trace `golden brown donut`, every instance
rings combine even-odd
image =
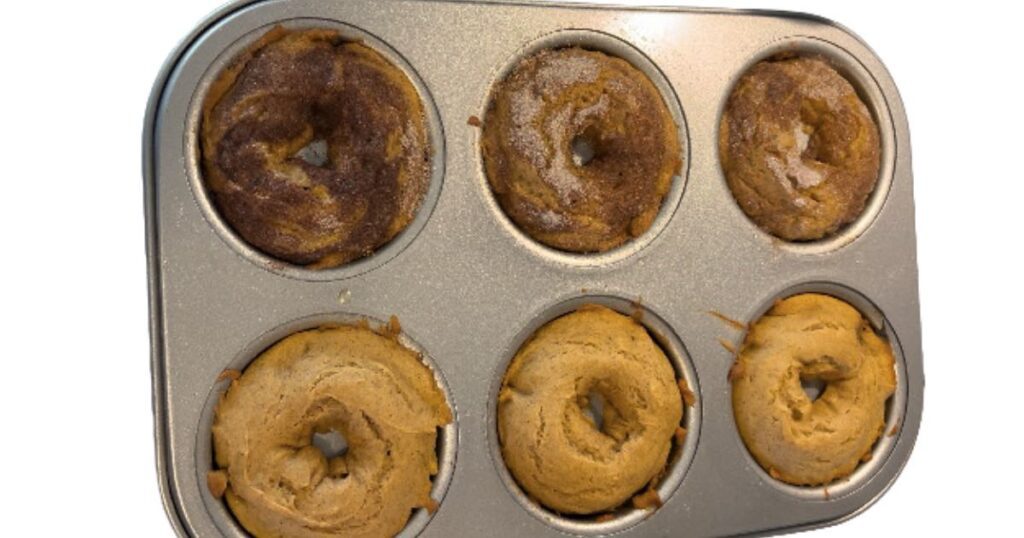
[[[742,439],[757,462],[774,478],[794,485],[813,486],[826,484],[851,474],[862,460],[870,456],[872,447],[885,427],[885,403],[895,391],[894,359],[889,343],[877,334],[866,319],[853,306],[832,297],[816,294],[799,294],[779,302],[750,327],[731,374],[733,412]],[[819,380],[826,383],[824,391],[812,402],[801,385],[802,380]]]
[[[745,214],[765,231],[787,241],[816,240],[830,235],[860,216],[879,176],[880,148],[878,129],[872,116],[850,83],[825,60],[818,57],[783,57],[759,62],[740,78],[728,100],[720,125],[719,140],[720,160],[729,188]]]
[[[334,267],[370,254],[404,230],[416,214],[429,184],[431,152],[423,104],[414,86],[400,69],[364,44],[344,40],[336,31],[323,29],[291,31],[278,27],[266,34],[220,74],[205,97],[201,130],[203,178],[219,214],[239,236],[258,250],[286,262],[318,268]],[[325,145],[322,165],[303,157],[301,152],[315,141]]]
[[[683,405],[672,364],[643,327],[632,319],[602,306],[588,305],[542,326],[514,357],[503,378],[498,400],[498,428],[503,460],[518,484],[531,496],[552,511],[574,514],[589,514],[614,509],[657,480],[663,472],[683,415]],[[596,395],[603,399],[602,429],[584,411]]]
[[[433,375],[416,354],[387,335],[378,334],[363,326],[337,326],[305,331],[288,336],[258,356],[228,389],[216,409],[212,432],[217,470],[210,473],[211,492],[223,491],[232,512],[245,529],[255,537],[391,536],[401,531],[416,507],[433,507],[431,478],[438,470],[436,451],[438,428],[452,421],[452,413]],[[344,454],[328,459],[312,443],[313,434],[333,431],[343,434],[349,446]]]
[[[482,152],[488,181],[501,208],[516,225],[535,240],[551,247],[572,252],[600,252],[610,250],[647,231],[659,211],[673,179],[681,170],[681,151],[677,127],[657,88],[642,72],[620,58],[576,47],[540,51],[522,60],[493,90],[483,123]],[[594,156],[586,162],[574,156],[574,147],[589,147]]]

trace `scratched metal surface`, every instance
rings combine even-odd
[[[558,536],[565,532],[643,536],[773,534],[836,523],[863,510],[887,490],[909,457],[920,423],[923,383],[909,133],[896,85],[872,51],[848,30],[816,17],[779,13],[518,3],[405,0],[274,0],[235,3],[210,16],[171,56],[153,91],[143,145],[150,272],[153,390],[158,467],[165,505],[176,531],[183,536],[245,536],[223,505],[208,494],[203,477],[209,468],[211,405],[224,386],[214,381],[223,368],[243,366],[266,345],[296,329],[328,321],[400,317],[407,343],[424,351],[447,390],[457,421],[441,435],[442,473],[435,482],[437,513],[416,512],[404,535]],[[212,77],[233,52],[277,22],[296,27],[331,25],[376,47],[411,74],[429,105],[436,152],[434,181],[423,208],[410,230],[372,257],[337,270],[315,273],[269,260],[234,237],[211,208],[198,177],[196,131],[199,104]],[[652,76],[673,109],[684,138],[685,167],[651,232],[622,248],[599,256],[573,256],[538,246],[515,229],[491,198],[479,159],[478,129],[466,124],[471,115],[481,116],[492,85],[519,56],[535,48],[576,42],[623,56]],[[583,302],[597,301],[625,311],[641,297],[647,323],[697,394],[699,403],[686,414],[691,432],[660,489],[665,505],[653,512],[625,511],[614,521],[601,524],[558,517],[531,504],[509,478],[497,452],[494,413],[496,387],[508,361],[533,328]],[[889,336],[898,357],[898,388],[887,417],[896,434],[880,440],[873,456],[849,481],[824,489],[787,487],[769,478],[747,453],[733,422],[727,373],[733,359],[719,338],[738,346],[744,336],[706,313],[711,309],[744,321],[755,319],[777,298],[808,289],[832,293],[856,304]],[[735,79],[758,58],[793,49],[828,54],[854,83],[879,121],[884,149],[880,184],[863,217],[832,240],[792,246],[770,239],[743,215],[728,191],[717,158],[717,127],[723,104]]]

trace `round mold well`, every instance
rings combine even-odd
[[[733,421],[736,442],[740,443],[748,468],[757,474],[763,481],[784,494],[810,501],[831,502],[852,494],[868,484],[886,464],[899,438],[902,417],[906,414],[908,398],[907,372],[905,358],[896,333],[880,309],[865,296],[849,287],[831,282],[808,282],[791,286],[773,295],[754,312],[751,323],[761,318],[777,301],[800,294],[811,293],[826,295],[843,301],[854,307],[890,345],[895,363],[896,390],[885,403],[885,423],[882,434],[872,447],[869,460],[858,465],[852,474],[824,486],[799,486],[790,484],[774,478],[754,460]],[[745,330],[735,345],[738,351],[747,335]]]
[[[502,350],[503,355],[494,373],[488,404],[488,438],[492,460],[501,480],[510,494],[527,513],[558,531],[578,535],[608,535],[624,531],[637,525],[659,510],[671,509],[672,497],[683,481],[695,454],[700,435],[702,413],[700,389],[695,370],[683,344],[670,325],[653,310],[635,301],[612,295],[581,295],[567,298],[545,306],[532,314],[529,321]],[[587,304],[602,305],[627,316],[632,316],[639,311],[641,323],[669,359],[678,379],[684,379],[696,398],[692,406],[684,405],[684,415],[681,425],[688,431],[683,444],[673,446],[666,465],[667,471],[655,489],[663,503],[662,507],[651,510],[633,508],[629,501],[611,512],[614,518],[607,521],[596,521],[597,514],[582,516],[567,516],[548,509],[529,496],[519,485],[506,466],[502,455],[497,425],[497,398],[506,370],[517,352],[542,326]]]
[[[425,226],[440,197],[445,171],[445,137],[439,113],[427,86],[410,63],[395,49],[378,37],[360,28],[334,20],[317,18],[292,18],[261,27],[247,32],[219,54],[202,75],[187,110],[184,148],[185,170],[195,199],[204,217],[220,238],[241,257],[268,271],[298,280],[315,281],[333,281],[357,276],[380,267],[397,256],[413,242]],[[273,257],[249,244],[222,218],[206,186],[203,178],[200,134],[203,104],[212,84],[219,75],[239,54],[277,25],[289,30],[322,29],[336,30],[345,40],[364,43],[403,72],[419,94],[425,112],[427,133],[432,152],[430,182],[414,218],[398,235],[369,255],[332,268],[316,269],[290,263]]]
[[[715,130],[716,156],[721,122],[727,102],[740,78],[759,62],[784,55],[822,57],[850,83],[871,114],[878,128],[880,145],[880,160],[879,173],[874,189],[868,197],[863,210],[857,218],[830,235],[820,239],[808,241],[786,241],[762,229],[740,208],[726,182],[720,161],[718,165],[722,181],[733,203],[732,209],[766,240],[782,249],[801,255],[825,254],[841,248],[853,242],[871,227],[885,203],[894,179],[896,147],[895,129],[888,103],[877,81],[869,70],[853,54],[835,44],[816,37],[792,36],[773,42],[749,58],[734,75],[730,81],[719,105]]]
[[[201,414],[197,432],[195,455],[199,493],[207,511],[221,533],[226,537],[245,538],[249,535],[234,517],[224,500],[214,498],[207,487],[207,472],[214,470],[212,428],[215,407],[231,383],[226,380],[216,380],[208,395]],[[426,350],[403,331],[397,338],[399,343],[418,354],[425,365],[433,372],[435,381],[444,395],[453,415],[452,422],[439,429],[436,448],[439,470],[432,480],[431,498],[441,506],[452,479],[456,462],[458,439],[458,416],[456,406],[445,378]],[[279,341],[295,333],[326,326],[353,325],[365,321],[371,329],[378,330],[386,326],[386,322],[368,316],[346,313],[324,313],[297,319],[278,326],[262,334],[245,346],[224,368],[242,371],[264,351]],[[427,527],[433,515],[425,507],[414,510],[405,527],[397,536],[404,538],[414,538]]]
[[[688,130],[685,116],[676,92],[667,77],[645,53],[623,39],[601,31],[582,29],[563,29],[541,36],[515,52],[495,74],[478,116],[485,121],[494,90],[523,60],[543,50],[577,47],[600,52],[624,60],[645,75],[658,90],[677,128],[682,166],[678,175],[673,177],[670,188],[663,200],[660,210],[648,229],[642,234],[613,249],[595,253],[574,253],[545,245],[533,238],[512,221],[504,211],[494,195],[488,180],[481,143],[483,129],[478,129],[475,141],[480,189],[491,213],[516,243],[537,257],[563,267],[590,269],[612,266],[635,255],[651,244],[667,227],[676,211],[684,194],[691,160]]]

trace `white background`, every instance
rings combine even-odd
[[[167,54],[200,19],[219,5],[217,0],[136,1],[6,2],[0,14],[0,219],[0,310],[3,314],[0,354],[0,534],[7,536],[65,535],[172,536],[158,496],[152,432],[141,162],[142,118],[152,83]],[[970,2],[943,7],[930,3],[860,1],[841,3],[775,0],[741,1],[717,0],[692,4],[725,7],[760,7],[812,12],[836,20],[858,33],[885,60],[905,100],[912,133],[926,377],[925,413],[917,447],[903,475],[884,498],[861,517],[814,535],[823,537],[972,533],[987,535],[1017,533],[1021,476],[1021,402],[1024,354],[1015,339],[1023,332],[1021,275],[1024,126],[1022,75],[1024,41],[1020,15],[994,3]]]

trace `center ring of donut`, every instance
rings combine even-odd
[[[824,380],[818,377],[806,376],[801,375],[800,380],[801,387],[808,398],[812,403],[818,400],[824,393],[828,387],[828,383]]]
[[[587,128],[575,134],[570,143],[572,163],[580,167],[586,166],[601,155],[601,137],[595,128]]]
[[[843,166],[843,156],[833,153],[836,147],[835,138],[834,132],[837,121],[829,113],[827,104],[806,98],[802,104],[800,111],[800,129],[805,137],[800,157],[806,162],[815,162],[831,166]]]
[[[300,159],[313,166],[320,167],[326,167],[329,162],[329,149],[327,140],[323,138],[316,138],[304,146],[295,153],[293,157]]]
[[[331,429],[323,432],[315,431],[312,436],[312,445],[320,451],[326,459],[330,459],[344,456],[348,450],[348,441],[341,432]]]
[[[596,430],[603,432],[605,427],[604,420],[604,409],[607,402],[601,394],[595,391],[589,393],[580,397],[578,403],[583,413],[593,424]]]
[[[575,405],[586,421],[592,425],[595,432],[614,440],[617,448],[635,433],[636,426],[634,412],[621,406],[624,402],[616,403],[611,395],[612,387],[601,387],[608,381],[596,381],[589,385],[577,385]]]

